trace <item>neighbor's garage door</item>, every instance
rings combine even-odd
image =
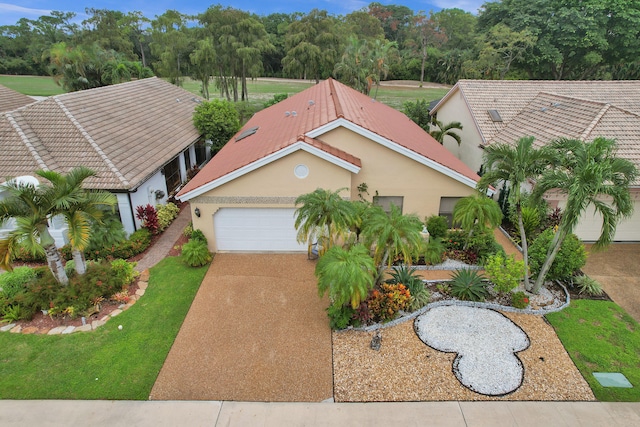
[[[595,209],[590,205],[575,230],[575,234],[583,240],[589,242],[597,240],[601,232],[602,222],[602,218],[599,214],[594,215]],[[614,241],[640,241],[640,201],[636,200],[634,204],[634,213],[631,218],[622,220],[617,226]]]
[[[214,216],[214,227],[217,250],[222,251],[307,251],[306,245],[299,244],[296,240],[296,231],[294,227],[294,209],[274,208],[221,208]]]

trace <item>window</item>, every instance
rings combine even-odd
[[[441,197],[439,212],[439,215],[447,218],[448,226],[451,227],[452,225],[452,217],[453,209],[455,205],[462,197]]]
[[[196,160],[196,166],[200,166],[205,163],[207,159],[207,155],[206,144],[204,140],[200,140],[194,144]]]
[[[391,206],[392,204],[399,208],[401,213],[403,209],[403,196],[374,196],[373,201],[374,205],[380,206],[385,212],[389,213],[391,210]]]
[[[168,193],[172,193],[178,188],[181,183],[179,155],[166,165],[163,169],[164,174]]]

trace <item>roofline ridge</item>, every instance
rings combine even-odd
[[[599,122],[607,111],[610,109],[611,105],[612,104],[606,103],[601,109],[594,119],[584,131],[581,135],[579,139],[583,141],[585,141],[588,136]]]
[[[48,171],[49,169],[44,161],[26,135],[15,119],[11,113],[7,112],[5,115],[12,126],[36,161],[39,166],[44,170]]]
[[[115,165],[103,151],[95,141],[83,127],[57,96],[52,97],[57,104],[73,124],[80,132],[84,138],[85,138],[100,157],[107,165],[112,172],[117,176],[121,183],[127,187],[131,185],[121,172],[117,169]]]
[[[345,118],[344,113],[338,97],[336,92],[336,88],[334,84],[334,79],[330,78],[326,81],[328,81],[330,89],[330,96],[331,96],[334,103],[335,108],[336,112],[336,116],[339,118]]]

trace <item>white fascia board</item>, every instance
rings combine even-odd
[[[309,153],[351,172],[356,174],[360,172],[360,167],[330,154],[322,150],[312,146],[303,141],[299,141],[295,143],[242,167],[191,191],[179,197],[179,201],[187,201],[251,172],[297,151],[301,150]]]
[[[355,124],[343,118],[340,118],[313,130],[305,135],[314,139],[325,133],[340,127],[344,127],[393,151],[403,155],[422,164],[474,189],[476,188],[477,182],[445,166],[419,154],[403,146],[385,138],[369,130]]]

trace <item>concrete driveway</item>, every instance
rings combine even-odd
[[[306,254],[223,254],[217,254],[197,294],[150,395],[151,400],[202,400],[319,402],[333,397],[332,358],[331,332],[325,310],[329,300],[319,298],[314,274],[315,262],[309,261]]]
[[[586,266],[582,269],[586,274],[600,282],[603,288],[612,299],[640,323],[640,243],[617,243],[609,246],[606,250],[597,252],[592,250],[592,245],[585,245],[589,253]]]

